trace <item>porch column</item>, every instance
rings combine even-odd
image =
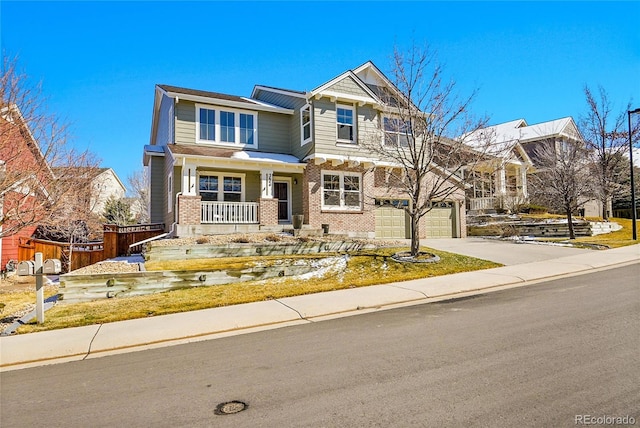
[[[525,165],[521,165],[520,168],[520,176],[521,188],[522,194],[524,198],[528,199],[527,178],[527,168]]]
[[[273,170],[261,170],[261,198],[273,198]]]
[[[502,195],[502,196],[506,195],[506,170],[504,166],[505,165],[500,165],[497,172],[497,191],[498,195]]]
[[[182,166],[182,189],[183,195],[195,196],[198,190],[197,185],[196,166],[193,164],[188,164],[188,163]]]

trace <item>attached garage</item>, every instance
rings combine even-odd
[[[375,234],[376,238],[387,239],[405,239],[410,237],[410,221],[405,211],[397,207],[405,206],[409,202],[405,200],[388,200],[376,199],[375,222]]]
[[[457,224],[455,212],[455,204],[452,202],[438,202],[425,216],[426,238],[451,238],[456,236]]]

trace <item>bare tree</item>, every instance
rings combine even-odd
[[[26,227],[57,222],[62,205],[73,199],[71,195],[76,188],[75,184],[67,174],[72,172],[72,168],[58,173],[54,172],[53,167],[59,166],[78,167],[94,167],[98,163],[89,151],[79,151],[69,145],[68,125],[47,111],[45,100],[39,85],[32,85],[25,73],[18,71],[17,58],[11,59],[3,56],[2,68],[0,80],[0,200],[2,207],[0,211],[0,237],[12,235]]]
[[[149,207],[150,203],[149,194],[149,185],[148,176],[143,169],[132,173],[128,178],[129,188],[131,189],[132,195],[131,210],[139,223],[146,223],[150,221]]]
[[[589,163],[589,157],[587,151],[581,143],[575,142],[563,142],[549,141],[539,145],[534,151],[538,162],[538,172],[532,176],[532,187],[535,197],[557,207],[565,213],[568,224],[570,239],[575,239],[572,216],[593,194],[593,179],[588,167]]]
[[[470,107],[476,93],[461,98],[456,95],[456,82],[445,81],[443,67],[437,63],[435,55],[428,47],[423,49],[413,46],[408,52],[394,51],[391,68],[391,85],[385,88],[379,88],[379,95],[385,105],[382,119],[378,124],[380,135],[362,144],[367,150],[389,165],[384,171],[389,192],[399,193],[408,199],[410,203],[396,207],[405,210],[411,219],[411,255],[415,257],[419,252],[420,243],[419,222],[434,206],[436,202],[443,200],[457,192],[464,192],[463,169],[471,167],[482,158],[486,149],[481,143],[472,150],[464,141],[471,133],[485,127],[487,119],[475,120],[470,113]]]
[[[597,180],[595,184],[598,198],[602,206],[603,216],[605,220],[609,218],[609,206],[612,200],[620,191],[624,191],[622,184],[625,178],[620,176],[620,172],[625,161],[625,157],[620,155],[628,152],[628,136],[626,112],[630,109],[631,103],[627,104],[626,109],[618,113],[614,112],[607,93],[604,88],[598,86],[598,93],[594,95],[590,89],[585,86],[584,90],[588,108],[585,116],[580,119],[580,130],[586,142],[586,147],[591,153],[593,161],[592,171]],[[633,134],[638,135],[639,129],[634,129]]]

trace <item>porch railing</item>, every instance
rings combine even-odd
[[[484,197],[482,198],[472,198],[470,201],[470,210],[487,210],[495,208],[496,201],[496,197]]]
[[[201,202],[201,224],[238,224],[242,223],[247,224],[259,223],[258,213],[259,211],[259,203],[255,202]]]

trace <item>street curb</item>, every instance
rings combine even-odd
[[[0,337],[0,372],[30,367],[84,359],[167,346],[293,325],[367,313],[379,310],[435,302],[453,298],[530,285],[545,281],[616,268],[640,262],[640,246],[633,246],[628,250],[617,249],[597,252],[601,257],[570,256],[550,261],[537,262],[380,285],[290,297],[281,299],[223,307],[96,325],[10,336]]]

